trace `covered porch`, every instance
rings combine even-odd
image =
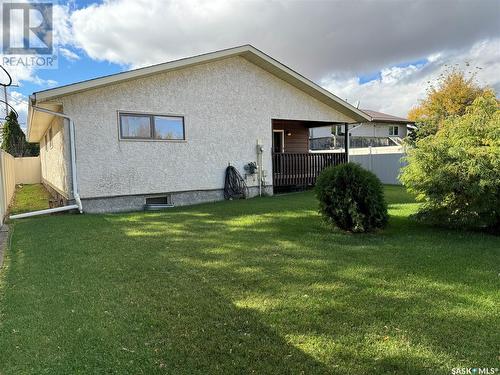
[[[315,121],[287,120],[283,119],[272,119],[272,138],[273,142],[272,147],[273,186],[275,191],[283,191],[288,189],[312,187],[322,170],[330,166],[347,162],[348,147],[346,147],[340,152],[311,152],[309,148],[309,128],[338,125],[340,124],[345,126],[345,131],[347,131],[347,123]]]

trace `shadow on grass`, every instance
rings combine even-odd
[[[270,215],[257,209],[249,215],[224,212],[224,218],[208,210],[199,209],[192,213],[167,214],[145,219],[130,226],[119,224],[125,235],[144,241],[166,238],[171,230],[176,236],[167,240],[171,245],[167,258],[183,265],[185,274],[200,274],[225,295],[240,306],[261,312],[260,320],[277,327],[280,334],[289,337],[302,337],[312,334],[327,335],[330,341],[339,343],[327,358],[318,357],[332,369],[339,358],[348,357],[347,363],[357,363],[353,366],[360,371],[383,370],[390,372],[391,368],[418,373],[420,369],[444,369],[458,359],[456,341],[463,340],[464,335],[473,338],[476,331],[484,331],[484,327],[496,322],[491,304],[473,297],[475,291],[494,293],[494,284],[478,277],[477,262],[471,262],[475,254],[466,254],[476,246],[477,238],[410,224],[404,216],[391,217],[391,226],[386,232],[373,235],[357,236],[333,233],[309,210],[281,211],[279,215]],[[376,351],[396,343],[379,344],[387,335],[386,326],[392,327],[398,345],[405,343],[408,347],[392,354]],[[351,353],[353,329],[359,329],[357,340],[367,339],[363,347],[374,354],[371,360],[363,359],[361,354]],[[485,351],[481,343],[470,342],[463,349],[463,355],[494,358],[494,350]],[[483,267],[496,257],[494,249],[486,247],[477,250],[484,256]],[[175,223],[168,229],[160,229],[163,216],[169,224],[174,221],[171,215],[175,216]],[[313,287],[322,284],[330,285],[333,290],[319,291]],[[455,309],[456,306],[482,308],[481,314],[471,309]],[[439,267],[439,261],[451,261],[452,267]],[[452,237],[461,242],[459,248],[449,242]],[[474,289],[467,285],[468,281],[475,283]],[[405,233],[397,233],[403,227]]]
[[[275,198],[197,206],[160,213],[94,216],[90,215],[27,221],[18,228],[5,277],[4,306],[0,352],[8,354],[3,370],[47,369],[63,372],[69,368],[90,372],[118,369],[123,372],[218,373],[410,373],[449,372],[452,366],[494,362],[496,337],[491,328],[498,325],[493,299],[497,288],[493,265],[499,262],[493,238],[415,226],[404,217],[412,204],[392,202],[390,226],[381,233],[358,236],[333,232],[319,219],[311,193]],[[19,327],[30,334],[18,334]]]

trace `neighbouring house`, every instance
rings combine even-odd
[[[406,136],[408,131],[408,126],[414,124],[410,120],[380,112],[366,109],[361,110],[371,117],[371,121],[364,121],[357,124],[353,124],[349,126],[350,147],[353,148],[396,146],[401,145],[402,141]],[[318,127],[310,129],[310,150],[343,149],[345,141],[344,137],[345,133],[344,128],[336,125],[328,127]]]
[[[370,122],[370,116],[327,91],[252,46],[246,45],[238,47],[156,65],[37,92],[29,97],[28,142],[39,142],[42,168],[42,180],[52,194],[86,212],[111,212],[143,209],[147,203],[182,205],[223,199],[224,175],[228,164],[236,167],[244,177],[251,197],[262,191],[269,194],[281,188],[312,185],[320,171],[326,166],[347,161],[345,153],[325,153],[320,155],[309,152],[309,128]],[[257,174],[247,173],[244,167],[251,162],[258,163]]]

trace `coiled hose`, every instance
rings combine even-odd
[[[226,200],[237,199],[244,199],[248,197],[248,188],[244,180],[240,174],[233,166],[229,165],[226,169],[225,180],[224,193],[224,197]]]

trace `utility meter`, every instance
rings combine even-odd
[[[255,174],[258,168],[257,164],[254,162],[250,162],[244,166],[244,170],[248,173],[247,174],[251,175]]]

